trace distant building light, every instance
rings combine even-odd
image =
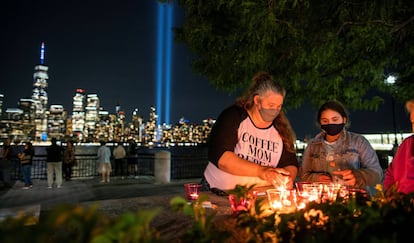
[[[389,75],[385,80],[385,83],[392,85],[395,84],[395,83],[397,79],[397,77],[393,75]]]
[[[7,108],[6,111],[6,113],[12,113],[23,114],[23,110],[22,110],[18,108]]]

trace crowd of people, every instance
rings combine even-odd
[[[101,141],[100,146],[97,151],[97,171],[102,177],[101,183],[109,183],[111,175],[116,176],[132,178],[138,179],[138,161],[137,146],[134,142],[129,143],[128,147],[124,147],[122,143],[117,143],[113,151],[107,146],[105,141]],[[0,164],[0,179],[3,183],[4,187],[11,188],[13,183],[11,171],[20,171],[21,175],[20,179],[24,184],[23,189],[29,189],[33,187],[32,174],[32,169],[33,159],[35,155],[35,150],[32,143],[29,140],[20,146],[20,141],[14,141],[16,144],[11,144],[11,139],[6,139],[3,143],[1,150],[2,152]],[[64,182],[72,180],[73,167],[78,165],[76,157],[76,148],[73,141],[67,141],[65,146],[58,144],[57,138],[51,138],[51,144],[46,149],[46,163],[47,189],[57,188],[61,188]],[[111,160],[114,159],[114,169],[112,169]]]
[[[401,143],[391,163],[384,174],[375,150],[364,136],[349,130],[350,118],[346,107],[338,100],[328,100],[321,105],[316,115],[316,122],[321,131],[308,142],[304,152],[302,162],[298,161],[294,144],[295,134],[283,109],[286,91],[268,72],[259,72],[253,77],[251,86],[244,95],[237,99],[234,104],[221,111],[212,128],[208,142],[208,162],[203,174],[202,182],[204,190],[211,191],[220,195],[226,195],[226,191],[233,189],[238,185],[271,186],[293,188],[296,181],[331,183],[332,182],[364,190],[369,194],[375,193],[376,185],[383,184],[384,188],[406,193],[414,192],[414,135],[407,138]],[[111,151],[103,140],[97,152],[98,171],[102,177],[101,183],[110,183],[110,175],[137,177],[138,168],[137,163],[138,157],[136,145],[132,141],[127,149],[120,143]],[[66,147],[58,146],[55,138],[51,138],[51,146],[47,148],[47,188],[62,187],[63,177],[67,180],[71,179],[72,167],[77,165],[74,145],[69,140]],[[26,142],[23,151],[14,152],[20,161],[24,184],[23,189],[30,189],[33,185],[31,178],[31,167],[34,151],[31,142]],[[10,168],[13,158],[10,140],[5,140],[3,147],[3,153],[0,165],[5,186],[11,186],[10,173],[4,168]],[[407,109],[414,132],[414,98],[406,102]],[[110,162],[114,158],[114,171]],[[124,169],[126,162],[126,176]]]

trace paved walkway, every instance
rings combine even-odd
[[[96,201],[110,200],[119,207],[122,207],[122,203],[128,200],[113,200],[116,199],[121,199],[161,195],[182,194],[184,198],[184,189],[183,185],[188,182],[199,182],[200,178],[181,180],[175,180],[168,183],[156,183],[154,177],[142,176],[137,179],[133,178],[128,178],[122,179],[119,177],[112,177],[110,183],[100,183],[100,178],[82,179],[76,179],[64,182],[61,188],[56,188],[48,189],[46,180],[34,180],[32,189],[23,190],[23,182],[18,181],[9,189],[0,192],[0,219],[9,216],[15,215],[19,212],[24,212],[34,214],[39,216],[43,211],[47,211],[57,205],[65,203],[74,204],[83,203],[87,202],[92,203]]]

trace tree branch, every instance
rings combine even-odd
[[[336,33],[337,36],[341,33],[346,26],[351,25],[362,25],[375,24],[379,24],[384,25],[390,27],[394,26],[392,25],[387,23],[386,21],[382,20],[371,20],[373,21],[361,22],[357,22],[347,21],[343,23]]]
[[[414,16],[412,16],[408,19],[407,20],[407,21],[400,23],[402,24],[397,25],[392,28],[391,33],[394,33],[399,31],[407,25],[414,20]]]

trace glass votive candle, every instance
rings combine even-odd
[[[268,202],[271,209],[274,210],[278,210],[282,209],[283,205],[283,194],[281,190],[277,189],[270,189],[266,190],[268,198]]]
[[[308,196],[309,198],[309,195],[307,191],[306,189],[305,191],[305,187],[313,184],[312,183],[312,182],[297,181],[296,183],[295,181],[295,185],[298,195],[299,193],[299,196],[307,198]]]
[[[302,197],[306,197],[309,202],[314,201],[319,203],[321,199],[323,189],[323,185],[318,183],[313,183],[309,184],[303,184],[303,190]]]
[[[323,198],[326,202],[326,200],[330,201],[334,201],[336,200],[342,186],[341,184],[330,183],[330,184],[325,185],[324,191],[323,194],[324,194]]]
[[[281,210],[284,212],[288,212],[293,211],[297,209],[296,203],[297,203],[296,193],[296,189],[268,189],[267,192],[269,205],[272,210]]]
[[[197,183],[186,183],[188,184],[184,184],[185,191],[187,200],[197,200],[201,191],[202,187],[202,185]]]

